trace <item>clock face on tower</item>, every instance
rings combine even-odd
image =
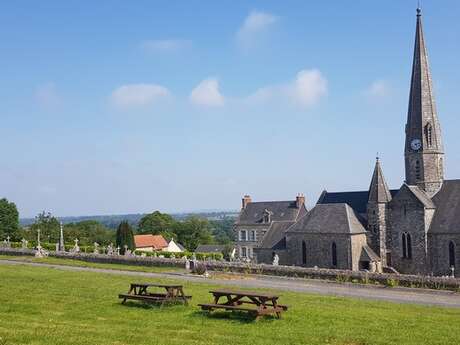
[[[421,141],[418,139],[413,139],[411,142],[411,147],[414,151],[418,151],[421,147]]]

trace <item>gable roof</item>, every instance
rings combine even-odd
[[[275,249],[275,247],[279,249],[279,245],[284,246],[280,243],[285,237],[285,231],[296,222],[273,222],[264,237],[260,245],[261,248],[271,248]]]
[[[436,206],[436,210],[429,231],[433,233],[460,233],[460,180],[445,180],[441,188],[432,200]]]
[[[168,243],[164,238],[162,235],[157,235],[147,234],[145,235],[135,235],[134,238],[136,248],[145,248],[152,247],[155,249],[160,249],[168,247]]]
[[[271,213],[271,221],[294,221],[307,212],[304,204],[299,208],[296,207],[296,201],[271,201],[267,202],[250,202],[241,210],[238,218],[234,224],[262,224],[263,215],[266,210]]]
[[[433,202],[424,191],[417,186],[412,185],[408,185],[404,183],[397,194],[397,195],[394,196],[394,201],[398,201],[399,198],[401,193],[404,193],[405,190],[409,191],[423,206],[429,209],[437,208]]]
[[[327,192],[328,191],[324,190],[316,204],[337,204],[344,203],[348,205],[352,208],[359,214],[365,214],[367,211],[367,205],[369,198],[369,191],[362,191],[340,192]],[[390,190],[391,197],[394,197],[399,190]]]
[[[332,204],[317,204],[314,208],[309,211],[307,215],[302,218],[288,229],[287,232],[321,233],[350,234],[357,234],[366,233],[365,229],[359,220],[354,210],[347,204],[341,203],[334,203]]]

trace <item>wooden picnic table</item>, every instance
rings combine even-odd
[[[213,303],[209,304],[199,304],[203,310],[206,310],[210,312],[216,309],[222,309],[230,311],[242,311],[247,312],[252,315],[257,319],[259,316],[271,314],[275,314],[279,319],[282,312],[288,310],[287,306],[278,304],[279,296],[275,295],[251,292],[223,290],[213,290],[209,292],[213,295],[214,299]],[[224,298],[224,302],[220,300]],[[244,304],[250,306],[243,306]]]
[[[151,303],[159,303],[163,306],[165,303],[176,302],[180,302],[186,305],[188,304],[188,299],[191,299],[191,296],[186,296],[183,290],[183,286],[181,285],[162,284],[146,283],[131,283],[128,293],[124,294],[119,294],[119,298],[123,299],[122,304],[124,304],[127,299],[140,300],[144,302]],[[152,292],[147,290],[152,287],[155,288],[163,289],[166,291],[164,293],[158,292]]]

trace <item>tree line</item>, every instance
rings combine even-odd
[[[194,251],[199,244],[229,244],[234,240],[232,231],[233,219],[227,218],[212,221],[194,216],[189,217],[183,220],[177,220],[168,214],[155,211],[142,217],[136,227],[125,221],[120,222],[116,232],[95,220],[87,220],[63,225],[64,237],[69,244],[77,237],[81,245],[91,245],[95,242],[105,246],[111,243],[115,243],[123,248],[126,243],[130,249],[134,249],[134,242],[132,238],[134,234],[160,234],[168,240],[173,239],[184,246],[188,251]],[[19,241],[23,238],[29,241],[35,241],[37,237],[37,230],[40,229],[42,241],[46,242],[55,243],[59,241],[60,233],[60,221],[50,213],[43,211],[36,216],[34,223],[27,227],[21,228],[19,224],[19,214],[15,204],[5,199],[0,199],[0,239],[2,240],[9,236],[11,241]]]

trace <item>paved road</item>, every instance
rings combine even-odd
[[[22,265],[46,267],[67,271],[84,271],[108,274],[133,276],[151,278],[166,278],[191,282],[195,283],[214,284],[243,288],[266,288],[304,293],[314,293],[324,295],[330,295],[362,299],[379,300],[401,303],[410,303],[424,305],[432,305],[456,308],[460,308],[460,294],[455,292],[420,289],[400,288],[393,288],[378,286],[361,285],[349,283],[339,283],[316,280],[293,278],[286,278],[263,276],[252,276],[244,279],[235,277],[235,279],[209,278],[198,277],[186,274],[170,272],[156,273],[141,272],[95,268],[68,266],[52,264],[23,262],[8,260],[0,260],[0,265]]]

